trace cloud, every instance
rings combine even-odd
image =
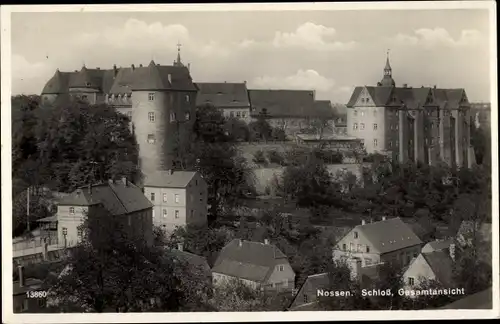
[[[275,89],[301,89],[314,90],[322,92],[326,92],[332,89],[335,84],[334,80],[325,77],[319,74],[317,71],[309,69],[310,70],[300,70],[294,75],[284,77],[264,76],[256,77],[251,83],[251,85],[258,88]]]
[[[53,67],[43,62],[29,62],[24,56],[13,54],[11,58],[12,62],[12,93],[40,93],[48,75],[54,72]]]
[[[273,42],[274,47],[280,48],[285,47],[300,47],[315,50],[345,50],[352,49],[356,43],[352,41],[348,42],[333,41],[332,37],[336,35],[336,30],[333,28],[315,24],[310,22],[301,25],[293,32],[289,33],[277,31],[275,35]]]
[[[426,28],[422,28],[414,31],[414,35],[398,34],[391,39],[399,44],[408,45],[422,45],[427,47],[442,46],[457,47],[476,46],[482,43],[483,39],[483,35],[477,30],[463,30],[458,38],[454,39],[446,29],[442,28],[436,28],[432,29]]]

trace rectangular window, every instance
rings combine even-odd
[[[358,252],[362,252],[362,245],[360,244],[357,245],[357,250]]]
[[[354,244],[352,243],[350,243],[350,249],[348,250],[353,251],[354,249]]]
[[[189,95],[185,95],[185,99],[188,104],[190,101],[190,96]]]
[[[361,114],[361,116],[364,116],[364,111],[362,111]]]
[[[343,244],[342,246],[342,250],[345,251],[346,251],[347,247],[346,248],[346,244]]]
[[[150,195],[150,199],[151,201],[155,201],[155,193],[151,193]]]
[[[303,297],[303,301],[304,303],[308,303],[308,298],[307,294],[304,294]]]
[[[190,214],[191,218],[194,216],[194,210],[191,210]]]
[[[389,147],[392,147],[392,141],[389,141]]]
[[[396,124],[395,127],[396,130],[400,129],[399,128],[399,124]]]
[[[247,114],[246,112],[242,112],[242,117],[245,118],[246,118]]]
[[[148,112],[148,118],[149,122],[155,122],[155,113],[153,112]]]
[[[154,93],[149,93],[148,96],[148,100],[150,101],[154,101],[155,95]]]
[[[357,116],[357,112],[358,111],[354,110],[354,116]]]
[[[356,130],[357,130],[358,126],[358,124],[356,123],[353,124],[353,129]]]
[[[230,113],[230,117],[234,117],[234,113],[232,110]]]
[[[71,214],[75,214],[75,208],[74,207],[70,207],[69,209],[69,213]]]
[[[378,126],[375,122],[373,125],[373,129],[376,130],[378,129]]]
[[[360,124],[360,129],[363,130],[364,130],[365,126],[365,124],[363,123]]]
[[[154,144],[155,142],[155,136],[152,134],[148,134],[147,142],[150,144]]]
[[[358,232],[354,232],[354,238],[357,239],[358,237]]]
[[[172,122],[176,121],[176,114],[177,113],[173,112],[171,113],[170,114],[170,121]]]
[[[190,114],[191,113],[187,112],[185,114],[185,120],[188,121],[190,120]]]
[[[175,194],[175,203],[179,203],[179,195],[177,194]]]
[[[167,193],[163,193],[163,202],[167,202]]]
[[[178,219],[179,217],[179,211],[177,210],[175,210],[175,218]]]
[[[368,246],[366,246],[366,253],[370,253],[370,247]]]
[[[163,217],[166,218],[167,216],[167,209],[163,209]]]
[[[378,140],[376,139],[374,139],[373,142],[374,147],[377,147],[378,143]]]
[[[280,272],[284,271],[284,266],[283,265],[279,265],[278,268],[278,269]]]
[[[415,282],[414,283],[414,278],[412,277],[408,277],[408,284],[411,286],[413,286]]]

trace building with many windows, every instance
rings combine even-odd
[[[242,83],[238,83],[218,82],[220,83],[197,82],[196,84],[199,90],[197,98],[197,106],[200,106],[208,104],[213,106],[221,110],[225,118],[234,118],[249,123],[250,121],[250,104],[246,82]]]
[[[80,71],[68,72],[56,71],[54,75],[47,83],[42,92],[42,100],[46,103],[53,103],[74,98],[87,101],[92,104],[107,103],[126,115],[131,119],[133,131],[139,146],[140,167],[145,177],[159,170],[169,170],[174,167],[175,155],[175,145],[185,145],[186,133],[191,132],[195,114],[196,100],[198,90],[191,77],[188,68],[181,62],[180,53],[172,66],[159,65],[152,61],[147,66],[143,66],[115,67],[105,70],[100,68],[90,69],[84,66]]]
[[[153,205],[153,224],[162,228],[167,232],[171,232],[177,227],[185,226],[190,224],[195,225],[202,225],[207,223],[207,185],[205,181],[198,172],[186,171],[159,171],[144,181],[144,193],[149,200]]]
[[[348,109],[348,121],[347,130],[349,135],[364,139],[365,146],[367,153],[382,153],[402,162],[409,160],[429,164],[433,164],[442,160],[450,165],[469,167],[473,162],[473,152],[470,142],[470,128],[473,124],[473,117],[470,112],[470,106],[464,89],[442,89],[435,87],[426,87],[412,88],[405,84],[401,87],[397,87],[392,75],[392,70],[388,57],[383,78],[376,86],[359,86],[355,88],[347,105]]]

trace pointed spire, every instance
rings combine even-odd
[[[184,66],[181,60],[180,50],[182,45],[179,41],[177,44],[177,51],[178,51],[177,55],[177,59],[178,60],[174,61],[174,66]]]
[[[156,66],[156,64],[153,59],[152,59],[149,65],[150,66]]]
[[[389,59],[389,55],[390,49],[388,49],[387,52],[386,66],[385,66],[384,70],[392,70],[390,64]]]

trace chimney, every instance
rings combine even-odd
[[[78,72],[78,70],[74,70],[74,72]]]
[[[244,80],[244,84],[247,84],[247,82],[248,81]]]
[[[96,67],[97,70],[100,70],[100,67]]]
[[[116,76],[118,72],[116,64],[113,65],[114,76],[116,77]]]
[[[24,266],[20,265],[18,267],[19,284],[20,287],[24,287],[25,283],[24,272]]]
[[[143,67],[143,64],[140,64],[139,67]]]
[[[407,88],[409,86],[406,84],[407,83],[403,84],[403,88]]]
[[[124,186],[127,186],[127,178],[126,177],[122,177],[122,182]]]
[[[358,279],[359,274],[361,269],[361,260],[357,258],[352,258],[348,260],[348,265],[350,269],[351,273],[351,279],[354,280]]]
[[[434,84],[433,89],[436,89],[438,87],[435,85]]]
[[[269,239],[264,239],[264,244],[269,245]]]
[[[363,218],[361,224],[361,225],[365,225],[366,223],[366,222]]]
[[[135,71],[135,65],[133,64],[131,66],[133,71],[134,69]]]
[[[182,251],[183,251],[183,243],[179,242],[181,243],[177,243],[177,250]]]
[[[382,216],[382,221],[386,221],[386,216]]]
[[[449,247],[449,254],[452,260],[455,261],[455,253],[456,247],[455,243],[451,243]]]

